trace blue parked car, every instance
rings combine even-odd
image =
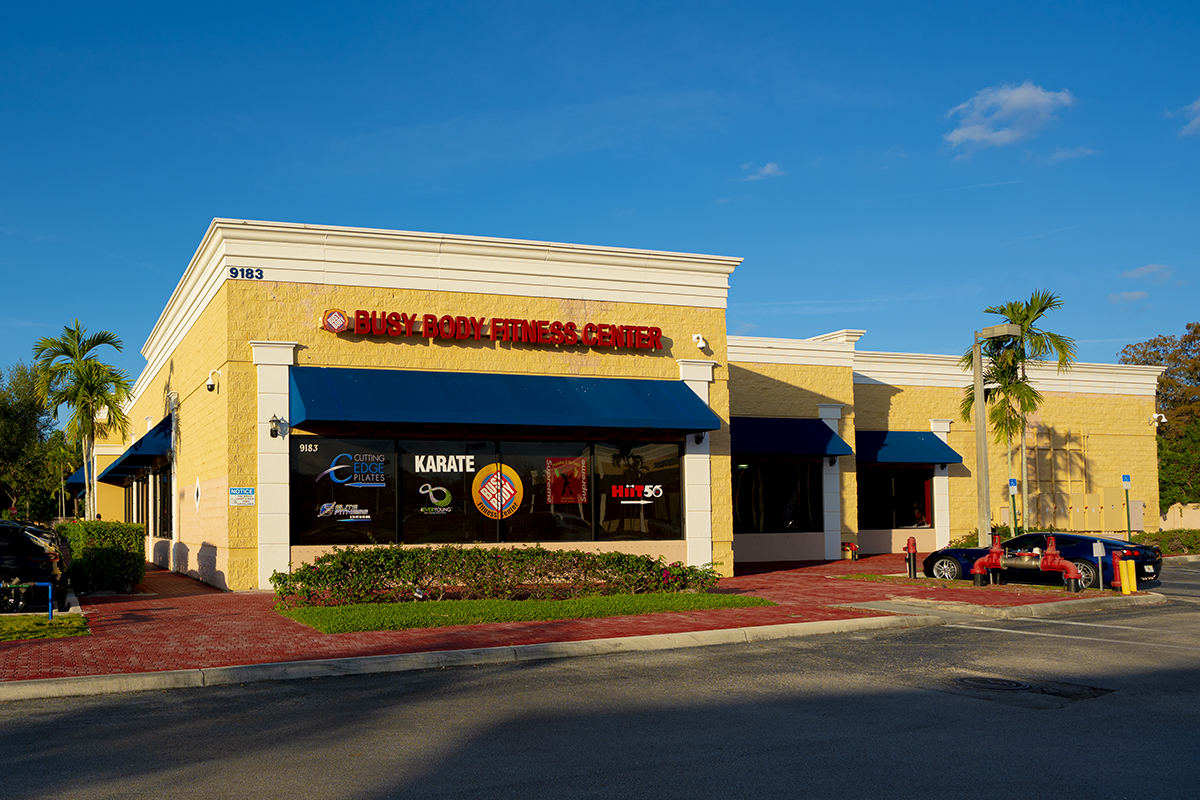
[[[1031,578],[1035,575],[1055,575],[1040,571],[1040,557],[1047,547],[1047,536],[1053,536],[1061,557],[1072,562],[1080,572],[1083,588],[1101,588],[1097,578],[1098,565],[1102,574],[1105,587],[1113,581],[1112,554],[1113,550],[1131,554],[1139,581],[1157,579],[1161,568],[1162,558],[1160,548],[1112,539],[1069,533],[1027,533],[1001,543],[1006,557],[1006,567],[1001,570],[1002,581],[1013,581]],[[943,548],[932,553],[923,560],[923,571],[927,577],[943,579],[969,579],[974,562],[988,553],[988,548]],[[1105,555],[1098,564],[1092,548],[1095,542],[1104,543]]]

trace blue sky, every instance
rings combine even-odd
[[[957,354],[969,345],[971,330],[998,321],[981,310],[1046,287],[1065,301],[1046,326],[1079,340],[1080,360],[1114,362],[1120,348],[1199,319],[1200,6],[1177,4],[759,3],[423,3],[383,5],[103,5],[9,6],[0,30],[0,281],[7,301],[0,319],[0,366],[27,359],[32,342],[78,317],[90,330],[112,329],[127,345],[112,361],[136,376],[143,365],[139,350],[213,216],[352,225],[735,255],[746,259],[730,280],[729,332],[801,338],[841,328],[867,329],[859,348]]]

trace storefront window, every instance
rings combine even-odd
[[[683,539],[681,452],[680,444],[608,444],[480,440],[366,440],[295,436],[291,444],[291,541],[293,545],[340,545],[400,542],[410,544],[525,542],[582,542],[600,540]]]
[[[594,448],[595,483],[598,507],[597,540],[666,540],[683,538],[681,483],[681,446],[675,443],[657,444],[596,444]]]
[[[933,466],[900,466],[859,463],[857,475],[858,495],[858,517],[860,530],[869,530],[932,527],[932,490]]]
[[[392,440],[342,440],[311,436],[293,436],[291,444],[291,540],[293,545],[332,545],[396,542],[396,485],[394,444]]]
[[[491,542],[499,541],[499,519],[485,515],[478,510],[473,491],[475,481],[480,472],[494,467],[497,460],[495,442],[489,441],[404,440],[398,443],[399,462],[401,471],[401,539],[405,544]],[[500,486],[489,498],[502,513],[512,506],[514,499],[507,486]]]
[[[591,464],[590,445],[582,443],[553,443],[503,442],[500,446],[500,461],[514,472],[521,486],[520,506],[503,519],[502,534],[505,542],[563,541],[592,541]]]
[[[747,533],[821,532],[823,528],[822,470],[820,461],[776,461],[741,459],[735,456],[733,460],[733,487],[734,533]]]

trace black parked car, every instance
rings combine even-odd
[[[67,586],[66,569],[70,562],[69,547],[64,544],[60,547],[57,534],[31,524],[0,520],[0,611],[22,611],[41,590],[36,593],[29,589],[11,589],[2,587],[18,584],[46,582],[53,584],[56,603],[60,611],[67,610]]]
[[[1048,546],[1047,537],[1053,536],[1061,557],[1072,562],[1080,572],[1082,587],[1087,588],[1100,588],[1097,578],[1098,566],[1105,586],[1113,581],[1112,556],[1113,551],[1122,552],[1122,558],[1133,558],[1138,580],[1156,580],[1160,572],[1162,560],[1160,548],[1119,540],[1069,533],[1027,533],[1003,542],[1001,546],[1012,565],[1001,570],[1002,580],[1008,581],[1026,579],[1035,575],[1054,574],[1040,572],[1039,559]],[[923,567],[926,577],[945,579],[970,579],[970,571],[976,560],[988,554],[988,548],[943,548],[932,553],[924,559]],[[1103,543],[1105,554],[1100,560],[1093,555],[1094,542]]]

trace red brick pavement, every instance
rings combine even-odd
[[[1016,594],[970,588],[915,587],[827,578],[836,574],[904,572],[903,555],[885,555],[852,562],[762,565],[746,574],[722,580],[717,590],[761,596],[778,603],[776,607],[653,614],[602,619],[504,623],[399,631],[325,635],[273,612],[274,595],[266,592],[226,593],[170,571],[151,569],[141,587],[143,594],[81,598],[92,632],[88,637],[0,643],[0,681],[157,671],[261,663],[464,649],[746,627],[810,621],[882,616],[874,612],[832,607],[838,604],[905,598],[968,602],[991,607],[1063,600],[1063,595],[1034,591]]]

